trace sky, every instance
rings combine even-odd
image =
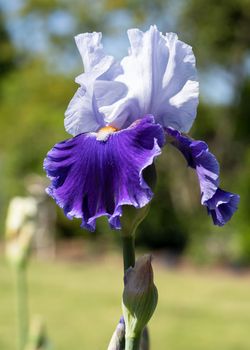
[[[20,49],[35,53],[46,54],[51,44],[49,40],[49,35],[53,34],[61,36],[65,36],[69,33],[75,33],[75,21],[71,14],[65,11],[60,10],[56,11],[47,18],[46,23],[37,15],[31,14],[27,17],[21,17],[16,14],[21,7],[24,0],[14,0],[8,1],[4,0],[0,0],[0,7],[4,10],[7,20],[7,28],[15,45]],[[213,67],[209,72],[200,72],[198,66],[198,71],[200,83],[200,89],[202,98],[208,103],[221,105],[229,104],[233,97],[233,82],[230,73],[218,67]],[[114,13],[108,19],[114,34],[107,36],[103,36],[103,44],[107,52],[118,59],[120,59],[127,54],[128,42],[126,30],[132,26],[132,18],[126,10],[119,10]],[[60,72],[65,73],[81,67],[80,57],[75,47],[75,53],[65,51],[54,51],[48,60],[51,67],[55,66]],[[172,6],[168,7],[168,13],[163,17],[166,21],[166,15],[168,19],[168,25],[171,29],[175,27],[175,21],[181,8],[176,6],[176,2],[172,2]],[[142,29],[146,29],[151,24],[155,24],[155,18],[148,18]],[[250,72],[250,57],[246,64]],[[158,20],[156,24],[161,30],[161,22]]]

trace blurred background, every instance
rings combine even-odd
[[[250,57],[250,0],[244,0],[145,0],[70,0],[0,0],[0,223],[3,229],[9,202],[13,196],[32,196],[38,200],[40,207],[40,232],[34,240],[38,256],[47,257],[43,263],[34,262],[30,274],[30,284],[34,294],[31,305],[45,314],[57,349],[104,349],[119,316],[120,296],[122,288],[119,233],[110,231],[105,220],[100,220],[94,234],[81,229],[79,220],[69,221],[50,199],[43,194],[46,181],[42,166],[45,155],[54,144],[69,137],[63,126],[64,112],[77,87],[73,80],[82,70],[82,63],[73,39],[74,35],[84,32],[103,31],[103,44],[107,52],[119,59],[127,54],[128,42],[126,30],[134,26],[144,30],[155,23],[162,32],[176,32],[181,40],[191,44],[196,55],[201,92],[197,118],[190,133],[192,137],[206,141],[220,162],[222,188],[241,195],[239,210],[224,228],[216,228],[200,203],[200,195],[196,176],[176,150],[168,146],[157,160],[158,182],[150,212],[139,228],[136,239],[137,248],[142,251],[153,251],[156,257],[155,270],[159,269],[158,278],[161,301],[158,312],[152,322],[154,349],[212,349],[216,347],[241,350],[250,349],[250,341],[247,336],[247,325],[250,321],[250,305],[248,271],[250,263],[250,231],[249,208],[250,182]],[[11,301],[11,280],[2,256],[0,278],[3,307],[0,318],[0,349],[12,349],[12,316],[8,306]],[[4,228],[0,233],[0,252],[3,252]],[[97,327],[100,336],[93,336],[92,327]],[[175,271],[164,267],[180,267]],[[202,267],[202,273],[196,272],[197,267]],[[62,314],[67,316],[62,325]],[[112,275],[112,282],[107,278]],[[85,311],[89,322],[84,317]]]

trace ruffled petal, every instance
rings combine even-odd
[[[215,225],[223,226],[228,221],[229,221],[235,211],[236,211],[239,200],[239,195],[224,191],[219,188],[219,164],[216,158],[210,151],[206,143],[202,141],[197,141],[193,140],[188,137],[181,134],[172,128],[166,128],[166,132],[170,142],[172,144],[179,149],[187,161],[188,165],[189,166],[196,170],[199,182],[201,193],[201,204],[207,207],[208,212],[212,217]]]
[[[164,132],[160,125],[154,123],[153,117],[148,116],[135,123],[125,130],[115,132],[109,136],[107,140],[101,141],[96,138],[96,133],[81,134],[73,138],[55,145],[53,149],[49,152],[44,162],[44,167],[51,182],[51,186],[46,190],[55,200],[69,218],[82,218],[82,226],[92,231],[95,227],[96,218],[107,215],[111,228],[120,229],[120,222],[119,218],[122,214],[122,205],[132,205],[137,208],[142,207],[148,203],[152,197],[153,193],[143,178],[142,171],[153,162],[154,157],[158,156],[164,143]]]
[[[204,204],[208,200],[213,197],[219,185],[219,165],[214,155],[210,152],[206,143],[202,141],[195,141],[186,136],[182,135],[178,131],[171,128],[166,128],[167,135],[171,137],[171,142],[174,146],[180,150],[186,159],[189,166],[196,170],[199,181],[201,193],[201,203]]]
[[[75,37],[75,41],[83,62],[84,68],[84,73],[76,77],[76,82],[82,85],[87,85],[89,78],[100,78],[103,80],[113,80],[117,75],[122,73],[122,69],[119,63],[115,61],[114,57],[109,55],[105,54],[101,41],[102,37],[102,33],[92,32],[94,33],[88,33],[80,34]]]
[[[227,192],[219,188],[218,188],[216,192],[212,198],[208,200],[205,204],[207,207],[208,214],[212,216],[213,221],[215,225],[222,226],[231,219],[232,216],[237,209],[240,198],[239,195],[234,194],[229,192]]]
[[[104,118],[104,114],[98,109],[113,104],[118,100],[125,96],[127,92],[127,88],[123,83],[114,81],[115,77],[121,73],[122,69],[119,63],[115,61],[113,57],[105,55],[101,42],[102,33],[89,33],[81,34],[75,37],[76,43],[84,64],[85,72],[76,78],[76,82],[81,86],[71,100],[65,114],[65,127],[66,131],[75,136],[81,133],[89,132],[93,132],[106,125]]]
[[[83,62],[85,73],[90,72],[100,63],[103,59],[108,62],[108,66],[110,66],[112,62],[113,58],[110,56],[106,56],[103,50],[103,47],[101,43],[102,33],[92,32],[94,33],[86,33],[75,36],[75,41]],[[98,75],[100,72],[100,68],[99,66]],[[103,74],[107,68],[105,67]]]
[[[192,48],[179,40],[176,34],[172,33],[168,33],[164,36],[158,30],[156,26],[151,26],[149,30],[144,33],[137,29],[132,29],[128,31],[129,40],[131,45],[128,56],[123,59],[121,63],[124,72],[116,79],[128,86],[128,94],[124,100],[120,100],[111,108],[106,108],[104,112],[111,122],[119,127],[126,125],[146,114],[150,114],[154,115],[157,122],[166,127],[170,126],[180,131],[187,132],[190,128],[195,118],[198,101],[198,84],[195,65],[195,58],[192,51]]]

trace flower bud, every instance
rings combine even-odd
[[[37,211],[35,200],[32,198],[26,197],[28,198],[15,197],[10,203],[7,216],[6,223],[6,254],[7,258],[12,265],[17,267],[21,267],[26,264],[32,240],[35,230],[35,218]]]
[[[37,213],[37,206],[34,198],[30,197],[14,197],[10,202],[8,209],[6,221],[6,239],[10,239],[14,238],[18,236],[20,231],[24,225],[28,221],[33,220]]]
[[[140,350],[149,350],[150,346],[149,334],[148,329],[149,328],[145,327],[142,333],[140,345]]]
[[[108,350],[123,350],[125,345],[125,326],[124,319],[122,316],[113,334],[110,342],[108,348]]]
[[[126,327],[126,338],[131,338],[136,337],[141,334],[142,331],[152,316],[157,304],[158,296],[157,289],[153,281],[153,272],[151,264],[151,256],[147,255],[137,260],[134,268],[129,268],[125,273],[124,281],[125,285],[123,295],[123,301],[122,305],[124,318]]]

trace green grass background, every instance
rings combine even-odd
[[[222,273],[212,273],[185,271],[167,270],[162,266],[155,263],[154,267],[156,284],[159,292],[159,301],[157,309],[150,323],[152,350],[250,350],[250,278],[233,276]],[[58,262],[48,263],[32,261],[29,268],[28,274],[30,297],[30,309],[32,314],[42,314],[46,321],[49,335],[54,345],[54,350],[98,350],[107,349],[108,341],[121,313],[120,300],[122,289],[121,275],[122,271],[122,261],[118,258],[113,256],[95,261],[72,263]],[[14,350],[16,339],[13,286],[11,270],[4,260],[0,258],[0,350]]]

